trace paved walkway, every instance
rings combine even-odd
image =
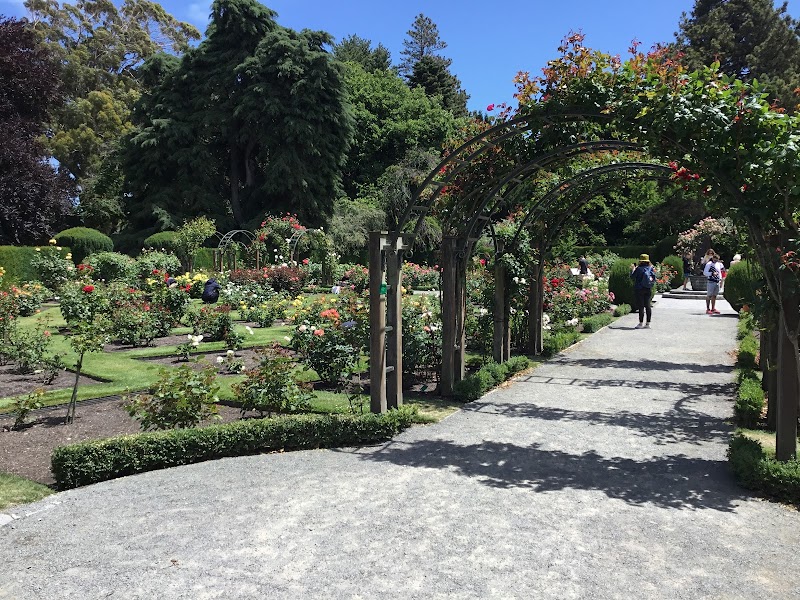
[[[506,388],[493,392],[438,425],[412,428],[387,444],[370,448],[299,452],[221,460],[122,479],[56,495],[21,510],[21,517],[0,528],[0,598],[144,598],[148,599],[321,598],[550,598],[779,599],[800,598],[797,556],[800,545],[800,514],[788,508],[756,499],[733,484],[725,463],[736,320],[730,308],[720,317],[705,316],[701,302],[665,299],[656,306],[653,330],[633,330],[635,316],[626,317]]]

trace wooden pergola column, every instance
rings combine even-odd
[[[776,417],[776,458],[780,461],[786,461],[795,458],[797,454],[798,414],[798,404],[800,400],[800,375],[798,371],[798,351],[788,334],[788,330],[798,331],[798,307],[800,303],[800,294],[794,292],[782,296],[779,322],[776,333],[778,337],[778,362]],[[793,289],[791,280],[793,276],[788,270],[781,270],[779,274],[781,291],[786,292]]]
[[[402,319],[401,272],[403,251],[407,244],[401,235],[394,244],[386,231],[369,233],[369,284],[370,296],[369,307],[370,329],[370,410],[374,413],[382,413],[392,408],[399,408],[403,404],[402,381]]]

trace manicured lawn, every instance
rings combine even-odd
[[[0,472],[0,511],[21,504],[31,503],[41,499],[53,493],[53,490],[48,487],[32,481],[13,475]]]

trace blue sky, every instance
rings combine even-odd
[[[389,2],[378,0],[272,0],[264,3],[278,13],[278,23],[288,27],[326,30],[339,40],[353,33],[384,45],[391,51],[394,63],[399,62],[402,43],[416,15],[423,12],[438,25],[441,38],[449,45],[444,54],[452,59],[452,70],[470,95],[469,108],[483,110],[489,104],[512,100],[514,75],[520,70],[538,74],[548,59],[554,58],[561,39],[571,31],[583,30],[588,46],[614,54],[625,55],[634,37],[647,48],[658,42],[668,42],[674,39],[681,13],[690,11],[695,0],[574,0],[564,3],[552,0],[508,0],[504,2],[478,2],[474,0],[453,0]],[[165,0],[161,4],[178,19],[189,21],[204,31],[211,2]],[[23,16],[25,11],[21,0],[0,0],[0,14]],[[790,12],[797,14],[794,0],[790,4]]]

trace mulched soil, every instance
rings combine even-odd
[[[149,347],[153,347],[176,346],[184,343],[188,341],[186,333],[181,335],[172,335],[154,339],[151,343]],[[104,352],[111,352],[128,351],[134,349],[138,349],[143,347],[135,347],[128,344],[123,344],[120,342],[114,342],[107,344],[104,348]]]
[[[69,426],[64,424],[66,406],[60,406],[36,411],[30,418],[32,425],[20,431],[9,430],[14,420],[13,416],[0,415],[0,471],[15,474],[48,485],[54,484],[54,480],[50,471],[50,457],[53,449],[59,446],[85,441],[136,433],[140,431],[138,422],[131,418],[123,407],[123,400],[118,397],[78,402],[75,422]],[[219,404],[220,420],[211,420],[205,424],[215,424],[234,421],[240,418],[239,408]]]
[[[223,364],[221,365],[216,362],[217,357],[226,357],[226,350],[222,350],[206,353],[200,353],[192,354],[190,361],[183,361],[179,356],[166,356],[141,358],[137,360],[145,361],[171,367],[178,367],[184,365],[189,365],[195,370],[201,370],[209,365],[216,367],[219,375],[231,375],[226,370]],[[253,368],[259,364],[259,360],[258,355],[254,349],[240,349],[235,352],[235,359],[243,361],[245,369]]]
[[[40,388],[50,391],[66,388],[70,388],[74,385],[75,374],[69,371],[61,371],[51,384],[45,386],[42,382],[42,374],[18,374],[13,363],[5,366],[0,366],[0,398],[23,395]],[[80,383],[81,387],[88,385],[99,383],[99,380],[81,375]]]

